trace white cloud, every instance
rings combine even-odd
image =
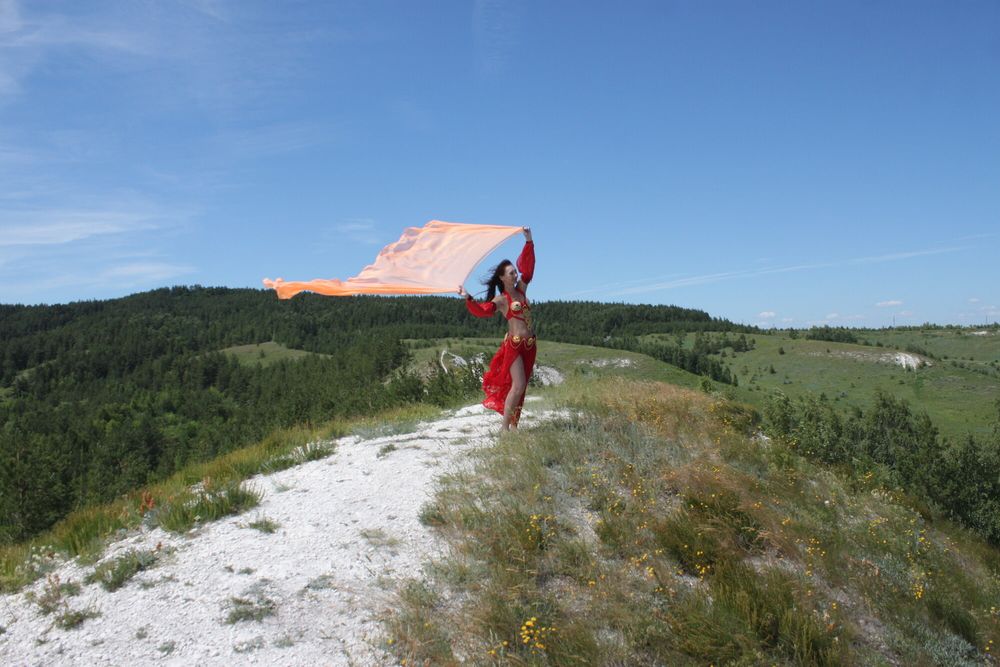
[[[886,301],[882,301],[875,304],[878,307],[888,307],[899,306],[903,304],[903,301],[899,300],[888,300]]]
[[[783,317],[785,318],[781,318],[781,322],[786,323],[795,322],[794,318],[790,317]]]
[[[767,319],[774,318],[777,314],[773,311],[764,311],[760,313],[759,312],[758,317],[762,319]]]
[[[839,318],[841,316],[837,313],[835,311],[834,313],[830,313],[826,315],[825,319],[828,320],[835,320]]]
[[[98,236],[102,236],[146,230],[154,228],[148,218],[140,215],[111,211],[75,211],[57,210],[32,211],[21,213],[0,211],[0,246],[30,246],[63,244]],[[8,224],[9,220],[23,224]]]
[[[980,301],[980,299],[975,297],[968,299],[968,302],[973,304],[981,302]]]

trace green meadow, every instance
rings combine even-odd
[[[755,343],[754,349],[738,354],[727,348],[722,359],[738,379],[739,386],[728,390],[729,395],[761,408],[773,392],[780,391],[792,398],[823,393],[832,401],[845,409],[869,407],[876,392],[881,391],[906,401],[917,411],[926,411],[943,435],[959,439],[971,432],[979,437],[988,434],[997,414],[996,402],[1000,396],[1000,376],[988,375],[973,369],[954,365],[951,359],[922,357],[925,365],[910,371],[894,361],[897,350],[893,348],[812,340],[780,333],[748,335]],[[928,337],[926,347],[935,350],[961,350],[966,358],[971,356],[983,365],[996,360],[998,336],[953,335]],[[904,349],[909,339],[921,339],[920,332],[900,332],[898,339],[885,335],[882,345],[897,344]],[[672,343],[678,339],[669,335],[652,335],[647,338]],[[859,339],[876,340],[870,331],[859,332]],[[686,347],[693,345],[694,335],[684,338]]]
[[[292,349],[275,342],[265,342],[254,344],[235,346],[226,348],[220,351],[236,358],[242,365],[252,365],[257,364],[266,366],[283,361],[293,361],[314,354],[307,351]]]

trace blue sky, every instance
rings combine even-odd
[[[0,0],[0,303],[51,303],[113,297],[175,283],[259,287],[261,278],[345,278],[355,274],[404,229],[432,220],[532,226],[540,256],[533,297],[683,305],[741,322],[773,326],[975,323],[1000,321],[1000,4],[993,2],[446,2],[36,2]],[[512,240],[486,262],[517,254],[520,244]]]

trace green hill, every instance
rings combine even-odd
[[[677,386],[709,388],[704,379],[634,352],[543,342],[538,363],[557,369],[566,380],[560,385],[532,388],[532,405],[562,410],[563,418],[500,439],[475,453],[470,466],[447,475],[420,514],[424,523],[438,532],[448,549],[405,582],[385,582],[400,596],[386,619],[384,646],[408,664],[783,665],[991,665],[1000,635],[1000,549],[948,519],[892,461],[824,462],[823,454],[749,406],[724,397],[742,389],[715,384],[710,392]],[[326,451],[308,444],[328,435],[410,432],[413,419],[432,417],[434,408],[418,406],[364,418],[284,431],[212,461],[183,468],[165,482],[140,489],[110,505],[77,512],[33,542],[1,551],[2,583],[10,589],[44,573],[30,566],[40,549],[93,558],[111,534],[139,525],[151,506],[163,520],[177,518],[183,530],[208,499],[220,505],[219,515],[242,511],[253,503],[235,494],[241,479],[298,464]],[[454,339],[409,342],[415,366],[438,363],[442,349],[468,357],[494,351],[496,338]],[[868,407],[875,429],[861,434],[865,442],[880,431],[885,417]],[[898,416],[887,436],[910,437],[906,421]],[[216,495],[205,499],[190,491],[209,479]]]
[[[930,356],[935,359],[986,373],[995,377],[1000,377],[1000,327],[993,325],[983,327],[915,328],[872,330],[862,330],[858,332],[859,337],[871,345],[880,345],[906,351],[912,351]]]

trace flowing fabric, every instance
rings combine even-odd
[[[463,284],[477,264],[506,240],[522,231],[522,227],[453,223],[434,220],[429,222],[422,228],[412,227],[406,229],[398,241],[383,248],[373,264],[366,267],[356,276],[345,280],[331,279],[316,279],[309,281],[292,281],[263,279],[264,286],[275,289],[279,298],[286,299],[305,291],[331,296],[346,296],[360,294],[432,294],[454,292],[459,284]]]
[[[537,352],[536,337],[515,337],[508,335],[492,359],[489,368],[485,371],[483,379],[483,388],[486,395],[483,405],[504,415],[506,398],[513,384],[510,368],[519,356],[523,360],[525,383],[531,376]],[[525,392],[521,392],[512,417],[512,423],[517,426],[524,400]]]

